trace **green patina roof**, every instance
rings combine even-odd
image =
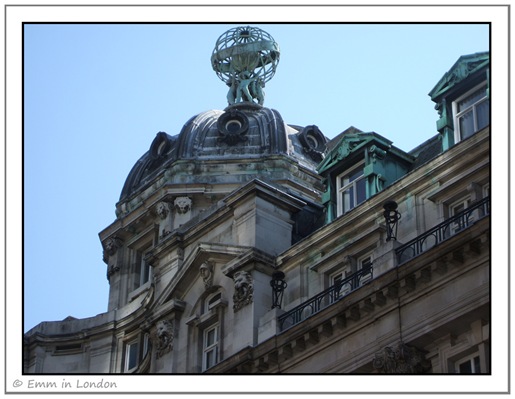
[[[323,174],[339,164],[343,160],[350,155],[359,151],[363,148],[372,143],[383,149],[394,153],[398,156],[412,163],[414,158],[399,149],[393,146],[391,141],[380,135],[374,132],[364,132],[354,127],[350,127],[330,141],[327,145],[328,151],[324,159],[319,165],[317,169],[318,173]]]
[[[433,101],[437,102],[439,97],[440,98],[461,82],[468,77],[488,65],[490,61],[490,56],[489,52],[479,52],[473,54],[461,56],[451,68],[443,76],[433,89],[430,91],[429,95]]]

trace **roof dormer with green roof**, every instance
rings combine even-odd
[[[393,146],[391,141],[374,132],[365,133],[358,129],[350,127],[328,143],[328,153],[318,168],[318,172],[324,177],[326,185],[326,191],[323,195],[322,201],[326,209],[326,222],[329,223],[338,217],[350,211],[369,198],[376,194],[407,173],[414,160],[412,156]]]
[[[489,84],[490,56],[489,52],[479,52],[473,54],[461,56],[447,73],[446,72],[429,94],[432,101],[436,103],[435,108],[441,116],[437,122],[437,128],[442,140],[442,149],[445,151],[458,142],[481,130],[490,124],[490,100]]]

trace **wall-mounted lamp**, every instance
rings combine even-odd
[[[384,202],[383,208],[385,209],[383,213],[385,219],[387,230],[387,237],[385,241],[396,240],[398,223],[402,215],[397,211],[398,206],[396,202],[392,200]]]
[[[284,290],[287,286],[287,283],[284,281],[285,275],[282,271],[277,271],[273,273],[272,278],[270,284],[272,288],[272,294],[273,300],[272,309],[277,308],[281,308],[282,296],[283,298]]]

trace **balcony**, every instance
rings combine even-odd
[[[461,212],[439,224],[396,249],[397,264],[399,265],[409,260],[434,247],[458,233],[462,231],[484,217],[490,215],[490,197],[486,197]]]
[[[398,266],[432,248],[469,227],[490,214],[490,198],[486,197],[463,211],[448,219],[408,242],[398,247],[395,251]],[[325,309],[361,287],[363,283],[373,278],[373,269],[371,265],[348,276],[341,281],[278,317],[279,331],[283,332]]]
[[[346,277],[345,279],[323,291],[310,299],[278,317],[280,333],[303,321],[345,297],[346,295],[362,286],[364,282],[373,278],[373,269],[371,263],[369,266],[358,271]]]

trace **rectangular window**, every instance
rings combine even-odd
[[[136,251],[135,265],[134,282],[133,289],[137,289],[145,284],[149,281],[151,272],[151,267],[148,263],[145,258],[149,251]]]
[[[361,285],[368,281],[372,279],[372,259],[371,255],[366,255],[358,259],[358,266],[360,273],[359,284]]]
[[[218,324],[217,324],[204,330],[203,347],[203,372],[218,363],[219,339],[219,328]]]
[[[490,124],[490,106],[489,99],[487,96],[487,88],[486,83],[479,87],[469,92],[465,95],[457,99],[453,104],[453,109],[455,117],[455,128],[456,134],[455,138],[456,142],[460,141],[472,135]]]
[[[139,357],[139,342],[136,340],[126,344],[125,353],[125,371],[129,372],[134,370],[138,365]]]
[[[456,216],[462,212],[469,207],[470,203],[470,195],[457,201],[449,206],[450,213],[450,217]],[[455,220],[451,227],[452,234],[457,233],[465,228],[473,222],[473,214],[465,215],[462,217]]]
[[[363,174],[363,168],[364,164],[360,163],[357,167],[346,171],[337,177],[337,211],[339,216],[349,211],[361,203],[366,200],[366,180]]]
[[[342,285],[343,280],[348,276],[348,272],[344,270],[339,270],[339,271],[330,275],[330,285],[335,287],[333,294],[330,298],[331,303],[348,294],[352,289],[350,281]]]
[[[140,286],[143,285],[149,281],[150,275],[150,266],[145,260],[144,255],[143,257],[140,266]]]
[[[149,333],[145,333],[143,341],[143,358],[147,355],[150,349],[150,335]]]
[[[480,362],[480,358],[478,353],[469,356],[465,358],[460,359],[459,361],[455,362],[455,372],[459,374],[477,374],[481,373]]]

